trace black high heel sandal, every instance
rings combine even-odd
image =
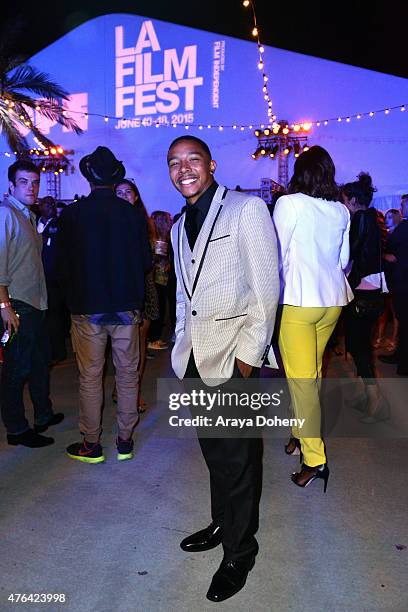
[[[301,471],[298,473],[294,472],[291,477],[292,482],[298,486],[304,488],[311,484],[314,480],[318,479],[322,479],[324,482],[324,493],[326,493],[328,480],[329,479],[330,471],[327,464],[323,464],[313,467],[308,466],[303,462]]]
[[[289,440],[288,444],[285,445],[285,454],[295,456],[299,455],[299,458],[301,464],[303,460],[303,453],[302,455],[300,440],[292,436]]]

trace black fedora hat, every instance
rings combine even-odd
[[[125,168],[122,162],[116,159],[113,153],[109,148],[102,146],[98,146],[94,152],[83,157],[79,163],[79,167],[82,174],[90,183],[97,185],[111,185],[123,179],[126,173]]]

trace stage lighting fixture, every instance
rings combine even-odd
[[[261,152],[263,149],[263,147],[262,146],[258,146],[258,147],[252,155],[252,158],[256,160],[257,159],[258,159],[261,154]]]

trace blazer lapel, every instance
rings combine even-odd
[[[177,238],[178,252],[178,257],[182,283],[183,283],[185,291],[189,299],[191,300],[192,289],[189,282],[188,275],[186,271],[184,259],[183,254],[183,237],[185,234],[184,230],[185,214],[183,214],[180,219],[178,225],[178,234]]]
[[[222,207],[222,202],[227,190],[224,186],[219,185],[210,206],[208,213],[196,242],[193,252],[193,257],[197,263],[196,273],[193,281],[193,285],[191,289],[191,294],[193,294],[197,284],[203,266],[208,244]]]

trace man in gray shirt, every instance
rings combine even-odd
[[[10,166],[8,171],[9,185],[9,195],[0,205],[0,311],[4,329],[8,330],[10,336],[16,335],[4,348],[4,362],[1,375],[0,393],[2,418],[7,431],[7,438],[10,445],[24,445],[32,448],[46,446],[54,442],[53,438],[40,435],[50,426],[62,422],[64,414],[54,414],[49,396],[49,373],[50,349],[45,320],[45,312],[47,308],[47,294],[41,256],[42,238],[37,232],[35,217],[29,207],[37,201],[40,179],[40,171],[31,161],[19,160]],[[24,412],[23,389],[27,378],[34,409],[34,429],[30,428]]]

